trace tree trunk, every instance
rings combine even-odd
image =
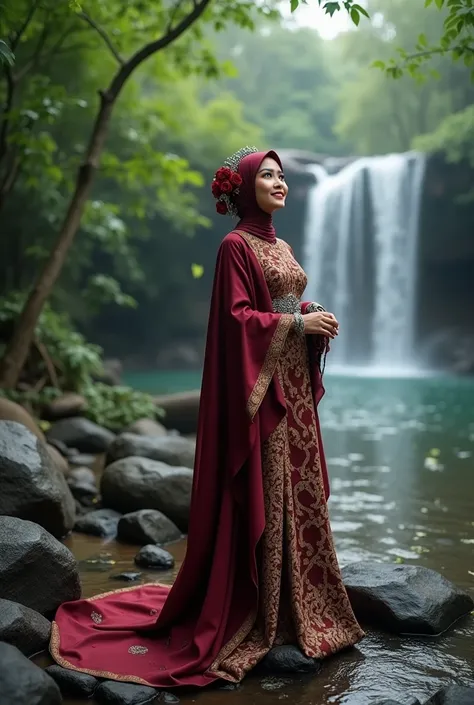
[[[145,45],[131,57],[129,61],[122,63],[111,83],[109,90],[101,94],[101,103],[89,143],[85,161],[78,171],[76,187],[56,243],[22,311],[11,339],[0,362],[0,388],[10,389],[15,388],[28,355],[40,314],[59,276],[79,226],[103,149],[114,104],[127,80],[138,66],[151,56],[163,49],[175,41],[197,21],[212,0],[193,0],[193,9],[174,27],[170,26],[163,36]]]
[[[18,379],[28,356],[30,346],[33,340],[38,319],[45,303],[51,292],[53,287],[59,276],[79,226],[97,168],[106,137],[114,102],[108,94],[102,94],[100,110],[97,116],[88,149],[86,159],[79,169],[75,189],[65,218],[55,245],[21,313],[13,335],[0,362],[0,388],[11,389],[17,385]]]

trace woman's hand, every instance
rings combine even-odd
[[[319,311],[317,312],[309,313],[302,316],[304,323],[304,332],[307,334],[319,334],[334,339],[338,334],[339,325],[334,315],[331,313],[324,311]]]

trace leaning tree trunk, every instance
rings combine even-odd
[[[75,190],[55,245],[22,310],[13,335],[0,362],[0,388],[11,389],[16,387],[20,375],[29,353],[30,346],[34,338],[36,326],[44,305],[50,294],[60,274],[80,224],[103,149],[113,108],[121,91],[127,80],[133,72],[141,63],[179,38],[202,14],[211,0],[193,0],[193,9],[174,28],[170,28],[161,38],[144,46],[126,62],[119,59],[121,65],[106,92],[101,93],[101,104],[94,126],[84,162],[78,171]]]

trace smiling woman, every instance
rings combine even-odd
[[[184,563],[171,590],[156,583],[62,605],[57,613],[51,644],[52,655],[61,665],[104,677],[165,687],[184,685],[205,686],[219,679],[238,682],[275,646],[288,644],[313,659],[322,659],[358,642],[364,636],[351,608],[337,562],[328,515],[329,485],[316,407],[324,393],[321,376],[321,357],[339,329],[335,317],[317,304],[300,301],[307,279],[286,242],[276,238],[271,213],[284,206],[288,190],[279,156],[274,151],[262,152],[245,147],[217,170],[212,186],[218,212],[240,216],[238,226],[223,239],[218,253],[212,297],[202,387],[187,551]]]

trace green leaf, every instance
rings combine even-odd
[[[418,42],[421,47],[427,47],[428,44],[426,36],[424,33],[421,33],[418,37]]]
[[[11,66],[14,64],[14,60],[15,58],[13,53],[7,44],[2,40],[0,40],[0,64],[5,63]]]
[[[358,26],[360,22],[360,17],[359,12],[354,8],[356,7],[352,7],[350,14],[351,14],[351,18],[353,22],[356,26]]]
[[[299,0],[291,0],[291,12],[293,12],[298,8],[299,4]]]
[[[371,64],[371,68],[378,68],[385,71],[386,63],[380,60],[376,60]]]
[[[437,6],[440,10],[442,8],[444,4],[444,0],[435,0]]]
[[[204,272],[204,267],[201,265],[194,263],[191,266],[192,275],[194,279],[199,279],[203,276]]]
[[[370,16],[366,9],[358,4],[354,4],[353,7],[355,9],[361,14],[367,18],[370,18]]]
[[[433,0],[425,0],[425,7],[429,7],[432,4]]]
[[[324,9],[326,13],[327,14],[328,14],[332,17],[335,13],[335,12],[340,10],[340,7],[339,2],[328,2],[324,5]]]

